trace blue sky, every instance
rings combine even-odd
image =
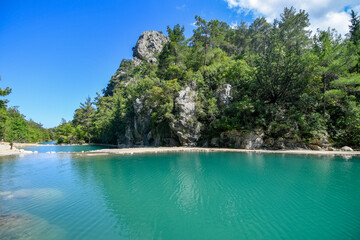
[[[262,15],[271,20],[274,16],[249,0],[226,0],[174,1],[164,0],[160,1],[84,0],[22,0],[0,0],[0,75],[2,79],[0,87],[10,86],[14,91],[8,97],[10,106],[20,106],[20,111],[29,118],[42,123],[46,127],[53,127],[59,124],[62,118],[71,120],[75,109],[85,100],[87,96],[93,97],[105,87],[110,78],[115,72],[123,58],[132,58],[132,49],[139,35],[146,30],[159,30],[166,32],[167,25],[173,26],[178,23],[185,26],[187,37],[191,36],[193,28],[194,16],[199,15],[207,20],[218,19],[230,24],[243,21],[250,22],[256,16]],[[356,1],[344,1],[339,9],[324,8],[324,13],[314,12],[314,21],[325,22],[329,14],[333,12],[346,19],[345,6],[357,7]],[[276,5],[280,14],[287,3],[279,0],[282,4]],[[263,4],[270,2],[268,7],[272,6],[271,0],[263,0]],[[304,2],[322,2],[308,0]]]

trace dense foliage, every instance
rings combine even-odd
[[[312,33],[308,30],[310,25],[308,14],[304,11],[297,12],[294,8],[286,8],[279,18],[270,25],[262,16],[249,25],[245,23],[232,27],[226,23],[216,20],[207,21],[196,15],[195,29],[191,38],[185,39],[184,28],[179,25],[167,29],[169,41],[158,55],[157,65],[145,62],[137,66],[127,59],[121,63],[117,77],[112,78],[101,96],[99,93],[93,102],[89,98],[76,111],[72,122],[63,121],[56,131],[58,142],[93,142],[117,144],[119,138],[125,134],[125,125],[133,118],[136,99],[145,99],[146,106],[153,109],[151,114],[152,124],[159,126],[168,124],[171,120],[177,117],[174,102],[179,90],[189,85],[198,95],[196,119],[203,123],[202,138],[208,139],[225,131],[235,129],[241,131],[261,128],[267,131],[270,135],[279,136],[291,131],[300,138],[308,140],[327,132],[335,145],[360,146],[360,21],[358,16],[352,11],[349,36],[342,37],[333,29],[322,30]],[[213,94],[224,84],[232,84],[232,99],[230,105],[223,105]]]
[[[32,120],[26,120],[24,115],[20,113],[17,107],[7,107],[8,100],[4,99],[0,99],[0,140],[10,142],[43,142],[48,141],[52,139],[52,133],[50,130],[43,128],[41,124],[37,123]],[[11,93],[11,89],[8,87],[3,90],[0,87],[0,97],[4,97]]]

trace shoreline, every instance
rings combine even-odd
[[[95,150],[84,152],[74,153],[81,156],[90,156],[113,155],[122,155],[145,154],[166,153],[189,152],[223,152],[246,153],[250,153],[273,154],[281,154],[304,155],[310,155],[333,156],[360,156],[360,151],[328,151],[302,150],[276,150],[254,149],[255,150],[247,149],[241,149],[219,148],[212,148],[190,147],[147,147],[143,148],[134,148],[112,149],[105,149]]]
[[[14,141],[13,146],[16,148],[29,147],[44,146],[46,146],[38,143],[15,143]],[[10,143],[8,142],[0,142],[0,145],[9,146],[10,146]]]
[[[10,149],[8,150],[0,150],[0,157],[6,156],[17,155],[29,154],[33,154],[35,153],[31,151],[27,151],[22,149],[14,149],[10,150]]]
[[[277,150],[255,149],[243,149],[221,148],[214,148],[192,147],[141,147],[137,148],[111,148],[95,150],[80,152],[49,152],[45,154],[72,154],[78,156],[93,156],[116,155],[122,155],[145,154],[172,153],[191,152],[222,152],[245,153],[275,154],[307,155],[330,156],[360,157],[360,151],[321,151],[301,149],[293,150]],[[41,146],[46,146],[46,145],[27,143],[14,143],[15,148],[12,150],[8,149],[0,148],[0,156],[18,155],[25,154],[38,154],[38,151],[29,151],[21,149],[17,149],[16,147]],[[6,146],[6,143],[1,143],[0,145]]]
[[[41,144],[25,143],[14,143],[13,148],[14,149],[10,149],[10,143],[6,142],[0,142],[0,157],[5,156],[15,155],[30,154],[35,152],[25,150],[23,149],[19,149],[17,148],[32,146],[37,146]]]

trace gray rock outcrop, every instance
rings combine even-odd
[[[104,91],[104,96],[112,95],[114,89],[121,85],[127,86],[128,85],[137,81],[138,80],[129,74],[135,66],[137,66],[144,62],[157,63],[156,55],[161,52],[165,44],[169,41],[168,37],[156,31],[147,31],[142,33],[137,41],[136,45],[133,49],[133,59],[123,59],[119,67],[116,72],[111,78],[108,85]]]
[[[134,122],[133,120],[134,135],[135,145],[146,146],[150,145],[149,140],[151,141],[152,140],[151,127],[151,117],[152,109],[150,108],[145,107],[145,101],[144,97],[141,97],[136,99],[133,105],[134,113]]]
[[[162,50],[165,44],[170,40],[167,39],[169,38],[164,35],[156,31],[147,31],[142,33],[137,41],[136,45],[133,49],[134,64],[139,65],[142,61],[146,61],[151,63],[155,63],[157,61],[156,56],[156,54],[159,54]]]
[[[264,133],[261,129],[257,129],[257,130],[249,132],[240,132],[235,130],[224,132],[220,134],[220,145],[224,147],[236,148],[245,149],[258,149],[263,147],[264,143],[263,139],[264,137]]]
[[[326,131],[322,131],[321,133],[320,131],[320,135],[316,136],[310,141],[308,146],[312,149],[315,150],[327,150],[331,147],[331,143],[330,142],[328,133]]]
[[[170,128],[178,138],[179,142],[184,146],[196,146],[197,141],[200,137],[201,125],[195,118],[196,108],[196,101],[197,93],[189,88],[191,87],[187,87],[179,91],[179,95],[175,100],[175,108],[179,115],[170,123]]]
[[[216,90],[215,94],[214,94],[216,98],[217,98],[220,103],[221,104],[227,106],[229,105],[232,99],[231,95],[232,91],[232,86],[229,84],[223,84],[220,88]]]

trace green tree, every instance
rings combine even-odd
[[[127,100],[124,96],[124,92],[120,90],[119,90],[115,92],[114,97],[114,104],[111,123],[113,133],[111,134],[112,136],[112,142],[119,145],[121,137],[125,135],[125,133],[126,129],[125,129],[127,121],[127,115],[128,111],[127,106]]]
[[[10,94],[12,89],[8,87],[7,87],[4,89],[0,88],[0,95],[1,97],[6,96]],[[9,101],[5,99],[6,100],[0,100],[0,108],[2,108],[6,107],[6,103]],[[1,82],[1,78],[0,76],[0,80]]]
[[[356,45],[360,40],[360,19],[354,11],[355,10],[351,10],[351,14],[350,12],[351,18],[351,25],[349,26],[350,30],[349,32],[350,34],[350,41],[351,41]]]
[[[313,40],[313,52],[315,56],[315,62],[314,73],[321,78],[322,86],[324,96],[325,96],[328,89],[332,81],[338,79],[340,75],[344,73],[354,65],[355,61],[354,55],[351,49],[352,45],[349,45],[348,42],[342,40],[340,35],[337,35],[336,31],[328,29],[327,31],[322,31],[318,30],[317,34],[314,35]],[[326,102],[324,97],[323,109],[324,113],[326,109]]]
[[[360,19],[357,15],[352,9],[351,11],[351,25],[349,26],[350,30],[349,32],[350,34],[350,40],[354,45],[356,49],[355,52],[357,56],[357,62],[353,68],[352,69],[351,68],[352,72],[360,73]]]
[[[162,78],[169,80],[174,78],[179,79],[182,77],[182,69],[184,68],[183,64],[184,53],[186,50],[186,39],[184,34],[185,28],[177,24],[171,29],[168,25],[167,29],[169,41],[164,47],[162,51],[159,56],[158,75]]]
[[[12,142],[27,142],[29,139],[29,133],[28,129],[29,129],[28,123],[24,118],[26,117],[20,113],[18,109],[18,107],[13,107],[8,109],[8,116],[9,118],[6,124],[4,136],[5,134],[5,140]]]
[[[267,103],[283,103],[296,101],[307,85],[308,77],[308,69],[309,63],[305,53],[309,46],[309,31],[306,30],[309,24],[308,14],[303,11],[298,12],[293,8],[285,8],[280,21],[275,20],[271,30],[271,34],[266,40],[266,46],[264,55],[259,55],[255,62],[256,73],[255,74],[256,83],[255,88],[259,96]]]
[[[223,22],[216,20],[212,20],[208,22],[204,19],[199,16],[195,16],[195,21],[196,19],[195,25],[198,27],[194,31],[194,33],[191,39],[191,43],[194,50],[191,56],[202,59],[202,63],[198,63],[197,66],[207,66],[209,59],[209,54],[213,48],[218,48],[224,44],[225,40],[226,32],[229,28],[229,25]],[[196,56],[193,55],[198,55]]]
[[[250,53],[257,54],[265,54],[266,46],[266,41],[271,33],[272,26],[268,23],[264,17],[260,17],[260,18],[255,19],[253,23],[250,24],[249,29],[249,42],[250,40],[249,46],[250,44],[249,55]]]
[[[69,144],[71,144],[77,142],[76,135],[76,131],[74,127],[72,125],[71,121],[67,122],[64,118],[63,120],[62,118],[61,123],[55,130],[56,134],[56,140],[58,144],[64,143]]]
[[[94,104],[89,96],[84,103],[80,103],[80,108],[79,108],[75,110],[74,119],[74,124],[77,125],[81,125],[83,129],[83,130],[86,134],[86,137],[89,144],[92,136],[91,132],[91,128],[93,125],[93,118],[95,114],[95,109],[92,105]]]

